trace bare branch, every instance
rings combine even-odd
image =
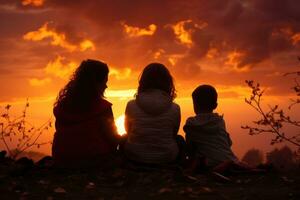
[[[242,126],[241,128],[248,130],[249,135],[257,135],[261,134],[268,133],[274,134],[274,139],[271,140],[271,145],[285,141],[290,143],[296,146],[300,149],[300,142],[299,135],[290,136],[286,136],[286,135],[283,131],[284,124],[293,125],[291,126],[300,127],[300,121],[295,120],[291,119],[291,117],[286,115],[283,109],[280,109],[278,105],[271,106],[271,105],[268,106],[268,110],[266,112],[262,107],[261,102],[261,98],[265,91],[260,89],[260,84],[255,82],[251,80],[246,80],[246,83],[251,90],[252,90],[249,98],[245,98],[245,102],[258,112],[261,118],[259,120],[252,122],[258,126]],[[299,88],[299,89],[294,87],[296,93],[300,92],[299,84],[296,80],[295,82]],[[300,104],[300,99],[299,102]]]
[[[7,105],[4,109],[3,113],[0,113],[0,126],[1,128],[0,139],[4,144],[10,156],[14,159],[21,153],[30,148],[34,146],[40,147],[41,145],[45,145],[51,142],[42,142],[38,143],[40,136],[51,127],[51,121],[50,119],[40,126],[41,127],[36,128],[30,123],[27,120],[27,111],[29,107],[28,99],[23,110],[21,116],[17,117],[11,119],[10,114],[11,105]],[[11,141],[8,143],[7,141]]]

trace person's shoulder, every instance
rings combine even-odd
[[[193,126],[195,123],[195,121],[197,121],[195,116],[191,116],[187,118],[186,121],[185,125],[189,126]]]
[[[180,107],[177,103],[173,102],[172,103],[171,108],[177,111],[180,111]]]
[[[132,108],[130,107],[136,106],[136,100],[134,99],[132,99],[128,101],[126,107],[128,108]]]
[[[110,111],[112,106],[112,103],[111,103],[105,99],[102,98],[94,104],[92,106],[92,111],[96,111],[97,113],[101,112]]]
[[[129,100],[127,103],[126,108],[125,110],[126,114],[132,113],[133,111],[139,109],[136,107],[138,107],[135,99],[131,99],[133,100]]]
[[[195,128],[195,116],[191,116],[187,118],[185,123],[183,127],[184,132],[188,135],[192,133]]]
[[[127,104],[128,105],[136,104],[136,99],[132,99],[128,101]]]
[[[99,103],[104,105],[107,106],[113,106],[111,105],[113,104],[105,99],[101,98],[99,101]]]
[[[215,117],[217,120],[217,122],[225,125],[224,114],[214,113],[213,113]]]

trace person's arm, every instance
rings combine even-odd
[[[226,131],[228,143],[231,148],[232,145],[232,141],[228,132]]]
[[[231,148],[232,145],[232,141],[229,133],[227,132],[226,127],[225,121],[223,118],[223,125],[221,125],[225,128],[224,129],[227,139],[228,143]]]
[[[174,135],[175,137],[178,133],[180,127],[181,117],[181,113],[180,108],[176,103],[176,111],[174,125]]]
[[[124,121],[125,128],[127,135],[130,134],[131,126],[130,115],[128,103],[125,110],[125,123]]]
[[[185,135],[187,154],[189,158],[192,158],[194,155],[194,149],[192,144],[190,140],[190,136],[189,127],[186,123],[183,127],[184,133],[185,131]]]
[[[105,126],[105,130],[103,131],[106,137],[110,141],[115,144],[119,143],[120,137],[120,136],[117,132],[117,130],[114,119],[113,113],[111,107],[105,112],[104,117],[105,120],[106,118],[106,125],[103,126]]]

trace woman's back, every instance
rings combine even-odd
[[[104,92],[107,87],[108,76],[109,70],[107,65],[102,62],[88,59],[82,62],[71,77],[69,81],[59,93],[56,101],[54,105],[54,113],[56,120],[55,126],[56,130],[54,137],[52,149],[52,154],[56,165],[70,167],[77,167],[95,165],[96,160],[107,157],[112,152],[116,149],[118,139],[115,128],[111,105],[108,101],[104,100]]]
[[[52,150],[52,154],[57,165],[79,167],[77,166],[92,165],[96,158],[101,158],[115,151],[117,143],[110,138],[115,134],[115,130],[111,108],[111,104],[105,100],[101,99],[90,112],[71,112],[59,107],[54,107],[54,114],[56,118],[56,124],[55,122],[56,131],[54,137]]]

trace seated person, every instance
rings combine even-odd
[[[220,173],[226,171],[233,169],[237,169],[241,170],[250,168],[246,164],[240,163],[231,148],[232,142],[229,135],[226,130],[225,123],[223,116],[221,116],[217,113],[213,113],[213,110],[217,108],[217,102],[218,94],[214,87],[207,85],[201,85],[193,91],[192,95],[194,110],[196,116],[190,117],[187,120],[183,128],[186,134],[187,150],[191,168],[204,167],[206,167]],[[192,171],[197,169],[191,169]]]
[[[104,92],[107,87],[108,74],[109,70],[107,65],[99,61],[91,60],[87,60],[82,62],[75,72],[71,79],[60,92],[54,107],[54,114],[56,119],[55,124],[56,131],[54,135],[52,150],[52,154],[55,166],[76,168],[83,167],[94,166],[102,162],[116,151],[118,143],[120,138],[117,134],[111,107],[112,104],[104,99]]]
[[[136,98],[128,102],[125,113],[125,127],[127,131],[128,138],[124,146],[124,152],[128,160],[145,165],[154,165],[158,166],[176,161],[180,153],[180,148],[178,144],[182,145],[183,138],[181,138],[177,135],[180,124],[180,106],[173,102],[175,95],[175,88],[173,83],[173,79],[168,69],[163,65],[159,63],[150,63],[143,71],[139,83]]]

